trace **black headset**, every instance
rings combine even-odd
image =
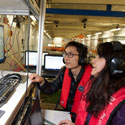
[[[109,64],[110,70],[110,74],[113,76],[118,76],[125,75],[125,57],[121,56],[117,56],[119,55],[115,56],[112,56],[114,57],[110,58]],[[123,47],[121,43],[117,41],[113,41],[112,43],[111,41],[113,48],[113,50],[117,52],[121,51],[122,52],[123,51]]]
[[[76,47],[75,45],[76,48],[79,46],[80,52],[79,53],[79,57],[78,64],[83,66],[84,65],[87,63],[86,59],[87,61],[87,56],[86,58],[88,50],[87,46],[84,45],[80,43],[76,43],[79,45]],[[63,63],[65,64],[64,57],[63,59]]]

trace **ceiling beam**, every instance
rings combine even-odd
[[[119,5],[125,5],[125,0],[51,0],[50,4],[51,3],[76,3],[89,4],[102,4],[105,5],[103,4],[107,5],[105,4]]]
[[[111,6],[107,7],[107,11],[97,10],[87,10],[81,9],[83,10],[77,9],[63,9],[49,8],[46,9],[46,14],[57,14],[72,15],[80,15],[95,16],[99,16],[114,17],[125,17],[125,12],[115,11],[109,11],[112,9],[108,8]]]

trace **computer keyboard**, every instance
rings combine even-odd
[[[0,79],[0,107],[7,102],[9,98],[12,94],[19,83],[20,83],[21,79],[20,75],[18,74],[8,74],[6,75]]]

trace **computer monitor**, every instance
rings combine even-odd
[[[31,67],[36,67],[37,66],[37,57],[39,56],[37,55],[37,51],[25,51],[25,66],[31,66]],[[30,56],[28,57],[28,56]],[[29,54],[29,55],[28,54]]]
[[[37,66],[37,60],[38,56],[37,51],[25,51],[25,64],[26,66],[35,67]],[[42,67],[44,64],[44,55],[49,54],[47,52],[43,52],[42,57]],[[28,52],[29,54],[29,58],[28,57]],[[29,60],[29,61],[28,63],[28,58]]]
[[[61,69],[61,67],[65,65],[63,62],[63,56],[61,55],[51,55],[47,54],[49,55],[45,55],[44,59],[45,57],[44,62],[45,69],[50,70],[57,70]]]
[[[4,46],[4,26],[0,25],[0,63],[4,62],[5,60]]]

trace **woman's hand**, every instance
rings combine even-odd
[[[69,120],[62,120],[62,121],[57,124],[60,125],[75,125],[75,123],[74,123]]]
[[[31,74],[30,73],[29,78],[31,81],[32,82],[37,82],[42,83],[44,80],[44,78],[39,76],[36,74]]]

